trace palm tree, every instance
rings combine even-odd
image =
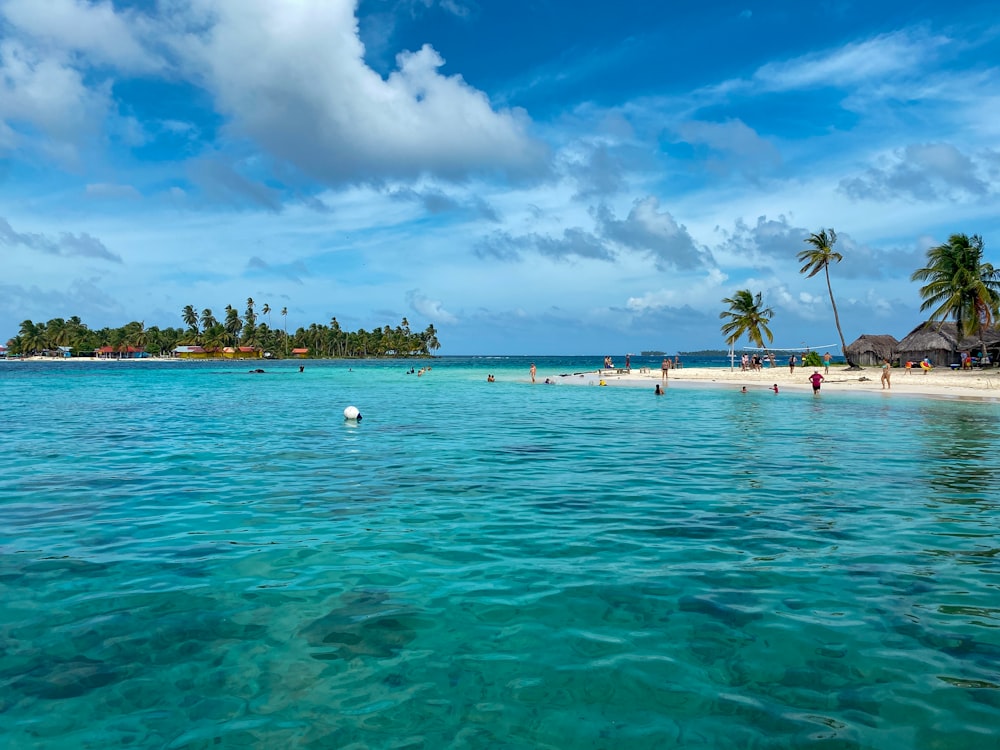
[[[799,270],[810,278],[824,270],[836,326],[842,345],[842,352],[850,370],[858,370],[863,369],[851,361],[843,334],[829,276],[829,266],[831,262],[839,263],[842,259],[842,254],[833,250],[837,237],[835,230],[831,228],[812,234],[803,240],[813,247],[798,253],[797,260],[805,265]]]
[[[201,314],[201,321],[202,329],[206,330],[216,325],[218,322],[214,316],[210,308],[205,308]]]
[[[288,355],[288,347],[287,324],[287,316],[288,312],[287,307],[283,307],[280,313],[283,317],[284,321],[284,331],[285,353],[286,359]]]
[[[23,352],[27,354],[32,354],[40,352],[46,349],[48,345],[46,328],[44,323],[35,324],[30,320],[24,320],[20,326],[19,335],[22,340]]]
[[[254,311],[255,302],[254,302],[253,298],[248,297],[247,302],[247,308],[245,314],[246,321],[252,328],[256,323],[256,315]]]
[[[261,309],[261,313],[268,316],[268,327],[270,327],[271,323],[270,317],[271,309],[270,305],[265,302]]]
[[[182,311],[182,318],[184,323],[190,328],[192,332],[197,332],[198,319],[198,315],[193,305],[186,305]]]
[[[986,352],[982,336],[983,329],[990,326],[1000,310],[1000,271],[982,260],[984,243],[979,235],[952,234],[946,243],[929,249],[927,253],[927,265],[912,274],[912,280],[928,282],[918,290],[924,301],[920,309],[934,308],[930,320],[943,320],[950,317],[955,321],[959,340],[968,336],[979,335],[981,351]]]
[[[226,317],[224,325],[226,331],[230,338],[230,342],[232,346],[238,345],[238,337],[243,325],[237,311],[230,305],[226,305]]]
[[[437,338],[437,332],[433,324],[429,324],[422,335],[424,346],[424,351],[432,350],[436,350],[440,348],[440,344]]]
[[[719,318],[728,321],[721,327],[721,331],[726,337],[726,343],[732,347],[745,333],[752,344],[764,349],[764,337],[769,344],[773,339],[773,335],[768,326],[773,314],[772,308],[762,308],[762,293],[753,294],[747,289],[737,291],[732,298],[724,298],[722,302],[729,305],[730,310],[720,313]]]
[[[126,347],[130,346],[141,351],[145,350],[149,337],[144,325],[144,321],[135,321],[124,327],[125,333],[125,339],[124,344]]]

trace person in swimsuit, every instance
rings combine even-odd
[[[814,395],[818,395],[819,393],[822,381],[825,379],[823,375],[819,373],[816,369],[813,374],[809,378],[813,388]]]
[[[882,388],[885,389],[891,389],[891,366],[888,359],[883,359],[881,378]]]

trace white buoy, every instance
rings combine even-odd
[[[344,408],[344,416],[346,420],[351,421],[360,421],[362,418],[361,414],[357,407],[352,405]]]

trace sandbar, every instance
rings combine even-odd
[[[949,399],[970,399],[1000,401],[1000,369],[964,370],[937,367],[927,372],[915,368],[909,372],[902,368],[892,368],[889,388],[883,388],[881,381],[881,367],[867,366],[853,372],[843,365],[831,365],[822,384],[821,393],[867,393],[891,396],[896,394]],[[615,370],[598,370],[570,375],[545,375],[537,379],[542,383],[545,377],[558,384],[563,383],[598,385],[602,380],[609,386],[647,386],[652,390],[656,383],[711,386],[742,388],[746,385],[748,391],[770,391],[776,383],[780,391],[813,391],[809,379],[816,368],[796,367],[793,373],[786,365],[754,371],[714,367],[683,367],[670,370],[667,380],[663,380],[660,368],[633,368],[627,372]]]

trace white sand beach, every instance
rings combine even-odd
[[[893,368],[890,381],[892,387],[884,390],[881,383],[881,368],[874,366],[865,367],[860,371],[848,371],[846,366],[831,366],[822,384],[821,393],[863,392],[888,396],[899,394],[939,398],[1000,400],[1000,369],[954,371],[948,368],[935,368],[925,374],[916,367],[908,373],[902,368]],[[686,368],[670,369],[667,384],[699,385],[740,388],[745,385],[748,390],[770,390],[776,383],[780,391],[812,391],[808,378],[816,369],[797,366],[792,373],[787,366],[765,367],[761,370],[742,372],[738,366],[732,371],[728,368]],[[580,376],[553,375],[549,373],[539,374],[537,382],[544,382],[546,376],[556,383],[598,384],[601,379],[609,386],[648,386],[651,390],[656,383],[664,383],[659,368],[634,368],[626,374],[616,370],[595,370]]]

